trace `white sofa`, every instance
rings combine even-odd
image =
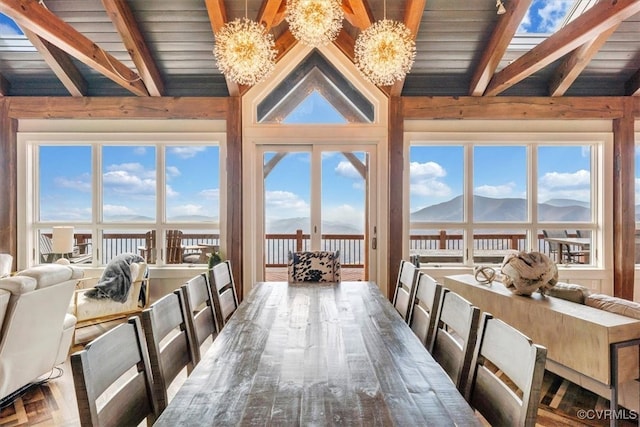
[[[13,276],[0,279],[0,399],[4,399],[18,390],[48,373],[56,366],[64,362],[70,349],[76,321],[75,316],[66,313],[77,282],[82,276],[82,270],[69,266],[54,264],[47,264],[33,267],[22,271]]]

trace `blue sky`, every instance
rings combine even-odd
[[[139,216],[156,219],[156,151],[154,146],[132,146],[105,146],[102,152],[103,162],[102,170],[103,188],[103,210],[105,217],[122,216],[126,217]],[[184,146],[177,144],[166,148],[166,171],[167,217],[179,220],[186,217],[217,217],[219,209],[219,151],[218,147]],[[40,150],[40,159],[47,159],[40,162],[41,213],[44,220],[66,220],[89,221],[91,217],[91,148],[87,146],[43,146]]]
[[[569,10],[577,0],[533,0],[527,13],[523,19],[516,33],[547,34],[551,34],[558,30]]]
[[[459,145],[450,146],[413,146],[410,151],[410,206],[412,212],[428,206],[444,202],[462,194],[464,176],[463,147]],[[538,150],[538,194],[539,202],[544,202],[550,199],[572,199],[586,202],[590,201],[590,174],[591,168],[590,149],[586,146],[541,146]],[[473,188],[474,194],[494,198],[525,198],[527,189],[526,184],[527,173],[526,152],[524,146],[517,146],[514,142],[514,146],[476,146],[474,150]]]

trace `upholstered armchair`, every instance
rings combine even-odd
[[[288,282],[303,282],[307,281],[318,282],[340,282],[340,268],[339,251],[307,251],[303,252],[290,252],[288,263]]]
[[[127,292],[115,299],[107,297],[101,298],[90,297],[89,294],[96,292],[96,285],[102,283],[101,278],[93,277],[82,280],[71,301],[68,311],[77,317],[77,328],[127,317],[132,314],[140,312],[149,305],[149,281],[147,275],[147,264],[141,257],[137,257],[137,261],[123,264],[123,268],[130,270],[122,272],[125,277]]]
[[[13,259],[12,255],[5,253],[0,253],[0,278],[9,276],[11,272],[12,269]]]
[[[82,270],[69,266],[54,264],[46,264],[24,270],[11,277],[0,278],[0,399],[8,398],[65,361],[70,348],[76,321],[75,317],[66,312],[77,282],[82,276]]]

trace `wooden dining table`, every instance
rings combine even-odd
[[[263,282],[256,285],[231,318],[154,425],[158,426],[295,425],[464,426],[481,425],[472,410],[442,368],[434,360],[374,282],[311,283]]]

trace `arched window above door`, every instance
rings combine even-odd
[[[373,123],[374,118],[374,105],[361,93],[317,50],[313,50],[303,61],[280,82],[257,106],[257,118],[259,123],[319,124]]]

